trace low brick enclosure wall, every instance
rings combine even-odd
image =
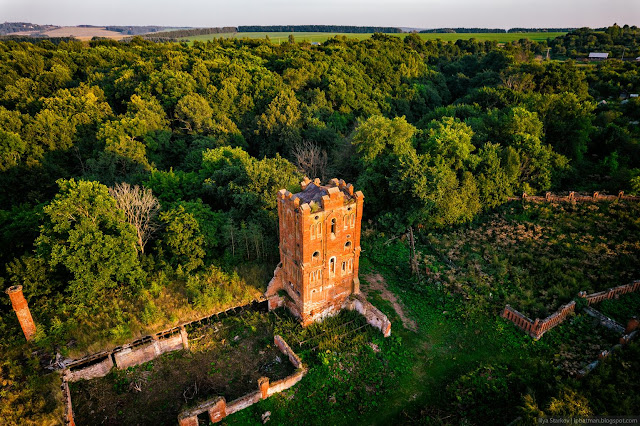
[[[501,315],[504,318],[509,320],[537,341],[546,332],[564,321],[569,314],[574,311],[576,302],[573,301],[562,306],[553,314],[542,320],[538,319],[532,320],[523,314],[506,305]],[[638,291],[640,290],[640,280],[637,280],[632,283],[620,286],[596,293],[590,294],[586,294],[586,292],[580,292],[577,296],[585,299],[589,305],[605,300],[619,297],[620,295]]]
[[[178,416],[178,422],[180,426],[199,426],[198,415],[207,412],[212,423],[216,423],[222,420],[227,416],[250,406],[274,394],[285,390],[295,385],[303,378],[307,371],[297,354],[295,354],[281,336],[277,335],[274,338],[274,343],[296,368],[294,373],[283,379],[271,383],[267,377],[260,378],[257,382],[257,390],[232,401],[228,403],[224,397],[216,397],[201,403],[197,406],[184,411]]]
[[[351,311],[355,310],[365,317],[368,323],[373,327],[381,331],[385,337],[389,337],[391,334],[391,322],[386,315],[373,305],[361,294],[360,294],[350,296],[345,302],[343,309],[351,310]]]
[[[523,193],[521,197],[515,197],[509,198],[509,201],[526,201],[539,203],[542,202],[603,202],[607,201],[610,202],[619,200],[630,201],[640,201],[640,196],[635,196],[625,195],[623,191],[619,191],[618,195],[607,195],[596,192],[590,195],[578,194],[572,191],[565,195],[559,195],[548,192],[543,196],[534,196]]]
[[[97,353],[75,360],[66,360],[59,365],[60,369],[67,370],[66,377],[71,381],[101,377],[105,376],[114,366],[123,369],[149,361],[164,353],[177,350],[188,349],[189,345],[186,327],[193,324],[206,323],[237,314],[248,308],[259,310],[261,305],[265,304],[266,311],[266,300],[255,300],[249,304],[231,308],[191,321],[183,323],[179,326],[150,335],[110,350]]]
[[[356,311],[365,317],[369,325],[381,331],[385,337],[391,336],[391,322],[386,315],[368,301],[362,293],[357,294],[351,294],[342,304],[341,309],[345,309],[351,311]],[[281,307],[285,307],[296,317],[300,316],[298,309],[294,302],[285,297],[274,294],[268,298],[269,310],[273,310]],[[341,310],[334,310],[331,314],[338,314]]]
[[[534,321],[507,305],[504,310],[501,316],[511,321],[520,328],[536,340],[540,339],[542,335],[559,324],[563,322],[570,313],[574,312],[576,303],[577,302],[573,301],[568,304],[564,305],[556,312],[543,320],[537,319]]]
[[[640,331],[638,329],[640,323],[636,317],[632,317],[629,321],[620,338],[619,343],[615,345],[609,350],[602,351],[599,355],[597,360],[595,360],[587,365],[578,372],[578,377],[583,377],[597,367],[601,361],[608,357],[613,352],[621,349],[625,345],[629,343],[640,335]]]
[[[606,300],[619,297],[621,295],[633,292],[640,290],[640,280],[636,280],[629,284],[616,287],[603,291],[587,295],[585,292],[581,292],[578,296],[585,298],[589,305],[597,303]]]
[[[184,323],[177,327],[162,331],[108,351],[104,351],[75,360],[66,360],[57,366],[62,375],[62,393],[65,410],[64,424],[70,426],[75,426],[68,382],[98,378],[107,375],[113,367],[123,369],[150,361],[167,352],[184,349],[189,350],[188,336],[186,326],[198,323],[216,321],[223,316],[227,317],[241,312],[248,307],[259,309],[261,304],[266,304],[266,300],[255,300],[249,304],[235,307],[192,321]]]

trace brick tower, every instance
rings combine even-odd
[[[283,189],[278,192],[278,201],[280,262],[265,294],[269,301],[269,310],[284,305],[306,325],[330,315],[338,313],[350,296],[359,294],[358,268],[359,264],[361,223],[364,196],[360,191],[354,192],[353,186],[337,179],[332,179],[328,185],[321,185],[319,178],[312,181],[306,178],[301,184],[302,191],[294,195]]]

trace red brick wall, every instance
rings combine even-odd
[[[575,308],[575,301],[573,301],[568,304],[564,305],[556,312],[543,320],[537,319],[534,321],[507,305],[501,315],[503,318],[508,319],[536,340],[542,337],[544,333],[563,322],[570,313],[574,312]]]
[[[207,411],[211,422],[214,423],[221,421],[227,416],[250,406],[274,394],[287,389],[293,386],[303,378],[307,371],[302,364],[298,355],[294,353],[281,336],[275,335],[274,342],[284,355],[286,355],[297,369],[294,373],[283,379],[272,383],[265,377],[260,378],[257,383],[258,390],[243,396],[232,401],[227,404],[225,398],[221,397],[216,397],[202,403],[197,406],[182,412],[178,417],[180,426],[198,426],[197,416],[201,413]]]
[[[589,305],[613,298],[619,297],[621,295],[637,291],[640,291],[640,280],[637,280],[632,283],[616,287],[604,291],[582,296],[585,297]]]
[[[542,202],[594,202],[624,200],[627,201],[640,201],[640,196],[634,196],[624,195],[624,191],[620,191],[617,195],[605,195],[595,191],[592,195],[577,194],[573,191],[564,196],[556,195],[548,192],[543,196],[532,196],[525,193],[520,197],[516,197],[510,198],[511,201],[522,200],[539,203]]]

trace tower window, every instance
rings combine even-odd
[[[336,258],[332,256],[329,262],[329,271],[330,277],[331,277],[335,276],[336,262]]]
[[[348,215],[344,215],[343,220],[343,228],[346,229],[348,228],[349,221],[349,217]]]
[[[347,241],[344,246],[345,250],[349,250],[351,247],[351,242],[349,241]]]
[[[331,232],[334,236],[336,232],[336,220],[334,217],[331,221]]]
[[[346,263],[344,260],[342,263],[341,274],[344,275],[345,275],[346,271]]]
[[[353,259],[349,259],[347,263],[347,272],[351,273],[353,270]]]
[[[317,237],[320,238],[322,237],[322,222],[321,222],[317,224]]]
[[[320,253],[319,251],[315,251],[312,256],[312,260],[317,261],[318,261],[320,257]]]
[[[310,239],[315,239],[316,235],[316,230],[317,226],[314,224],[312,224],[310,228]]]
[[[353,227],[355,226],[355,220],[356,216],[355,213],[352,213],[351,216],[351,221],[350,226]]]

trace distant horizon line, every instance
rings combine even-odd
[[[592,29],[605,28],[615,25],[622,27],[626,25],[630,27],[637,26],[637,24],[622,24],[614,23],[604,26],[591,27],[587,25],[579,26],[545,26],[541,25],[535,26],[513,26],[509,27],[489,26],[446,26],[422,27],[395,25],[366,25],[344,24],[253,24],[231,25],[199,26],[144,24],[85,24],[65,25],[49,23],[45,24],[25,21],[4,21],[3,24],[12,24],[19,23],[43,26],[72,27],[108,27],[112,26],[129,27],[157,27],[183,29],[204,29],[208,28],[243,27],[265,27],[286,26],[295,27],[302,26],[367,27],[379,27],[396,28],[405,30],[427,30],[450,29],[498,29],[507,31],[514,28],[533,29],[572,29],[588,28]]]

